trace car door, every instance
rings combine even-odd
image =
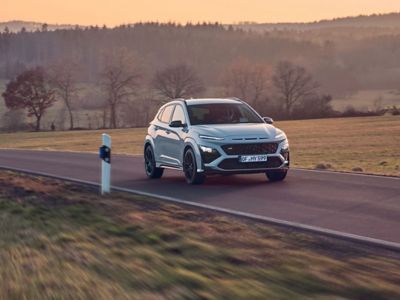
[[[155,129],[156,131],[156,137],[155,141],[156,147],[155,152],[156,160],[161,163],[165,163],[170,164],[170,159],[168,158],[167,149],[168,137],[170,133],[169,126],[170,120],[175,106],[176,105],[172,104],[165,107],[162,113],[158,118],[158,121]]]
[[[175,128],[169,127],[169,134],[167,134],[166,145],[166,154],[169,158],[169,161],[174,165],[181,166],[182,157],[182,153],[184,145],[184,139],[187,131],[187,127],[181,127]],[[176,104],[174,111],[171,118],[170,122],[175,121],[181,121],[182,124],[187,124],[184,109],[182,105]]]

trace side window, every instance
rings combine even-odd
[[[165,108],[161,116],[160,117],[160,121],[165,123],[169,123],[174,106],[175,105],[170,105],[166,107]]]
[[[180,105],[176,105],[175,110],[173,114],[172,121],[178,121],[178,120],[182,122],[182,124],[184,124],[186,123],[185,116],[183,109]]]
[[[161,118],[163,114],[164,110],[165,109],[161,109],[158,113],[157,116],[157,118],[160,122],[161,120]]]

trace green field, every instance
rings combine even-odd
[[[0,299],[180,299],[318,299],[322,300],[347,299],[400,299],[400,261],[397,254],[337,240],[298,233],[241,219],[175,205],[143,197],[119,193],[104,197],[99,197],[96,190],[79,185],[8,172],[0,171]]]
[[[387,175],[400,176],[400,116],[383,116],[381,117],[371,117],[332,119],[276,122],[276,126],[285,130],[290,141],[292,165],[296,167],[326,169],[342,171],[352,171]],[[101,142],[101,131],[63,131],[59,132],[42,132],[38,133],[28,132],[0,134],[0,148],[9,148],[66,151],[83,151],[96,152]],[[145,129],[131,129],[104,130],[111,135],[113,140],[113,153],[128,154],[141,154],[142,152]]]

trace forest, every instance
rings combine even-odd
[[[318,26],[314,29],[290,28],[270,28],[266,30],[256,30],[248,24],[230,26],[217,23],[182,24],[170,23],[138,23],[110,28],[97,26],[50,30],[46,24],[32,32],[24,28],[15,33],[5,28],[0,34],[0,92],[4,92],[7,84],[25,71],[40,68],[47,74],[49,83],[54,89],[54,96],[58,103],[45,114],[45,128],[57,121],[57,128],[80,127],[112,127],[143,126],[149,121],[160,104],[175,96],[190,97],[217,97],[226,96],[243,98],[263,113],[279,119],[323,117],[337,115],[330,106],[331,99],[343,98],[363,90],[393,90],[395,95],[400,88],[400,27],[367,26],[358,26],[352,22],[345,26]],[[301,79],[305,87],[296,95],[288,95],[279,81],[285,75]],[[111,100],[112,73],[122,71],[128,80],[117,100]],[[161,86],[166,83],[177,85],[176,81],[188,80],[198,88],[185,93],[168,93]],[[16,123],[17,113],[3,108],[2,123]],[[71,87],[67,101],[58,80],[70,78]],[[382,104],[377,98],[370,110],[383,110]],[[70,117],[78,119],[78,124],[71,126]],[[353,104],[349,101],[347,110],[351,110]],[[317,107],[317,111],[310,112],[310,108]],[[119,102],[113,107],[113,101]]]

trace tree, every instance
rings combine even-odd
[[[203,83],[197,75],[193,68],[185,64],[181,64],[177,65],[168,67],[163,70],[156,73],[152,81],[152,86],[163,96],[169,99],[186,98],[198,96],[203,93],[205,89]]]
[[[107,103],[109,107],[110,119],[110,128],[117,128],[118,123],[117,120],[118,106],[125,100],[134,95],[138,87],[139,81],[141,78],[141,72],[137,58],[125,48],[118,48],[104,54],[102,70],[100,74],[101,80],[101,84],[106,94]]]
[[[313,95],[306,98],[293,109],[292,114],[295,118],[299,119],[322,118],[330,117],[335,116],[336,113],[333,109],[331,104],[332,98],[329,94],[323,94],[321,95]]]
[[[73,103],[77,96],[78,87],[77,86],[76,75],[78,69],[76,63],[69,61],[65,61],[57,63],[50,67],[50,83],[54,88],[58,95],[63,101],[67,109],[69,116],[70,130],[74,129],[74,118],[72,110],[73,110]]]
[[[284,108],[287,116],[290,116],[293,106],[300,101],[306,97],[314,94],[319,85],[306,70],[304,67],[295,65],[292,63],[287,61],[283,61],[278,63],[273,78],[273,83],[280,97],[283,101]]]
[[[11,131],[16,131],[26,129],[26,124],[24,123],[25,117],[24,112],[20,109],[16,109],[14,110],[10,110],[4,113],[4,118],[3,125],[6,130]]]
[[[266,93],[270,78],[270,71],[268,67],[263,65],[250,63],[246,59],[232,64],[226,68],[222,78],[222,84],[224,87],[226,96],[233,96],[238,97],[251,103],[255,106],[257,106],[260,99],[266,98]]]
[[[36,125],[35,127],[36,131],[40,131],[40,125],[42,117],[48,108],[52,106],[56,100],[55,97],[55,92],[49,86],[45,71],[41,67],[37,67],[25,71],[16,77],[16,79],[9,82],[6,87],[6,91],[2,95],[5,101],[7,108],[12,109],[26,109],[28,117],[34,116],[36,119]]]
[[[42,24],[41,31],[43,32],[47,32],[48,30],[48,25],[49,24],[46,23]]]

